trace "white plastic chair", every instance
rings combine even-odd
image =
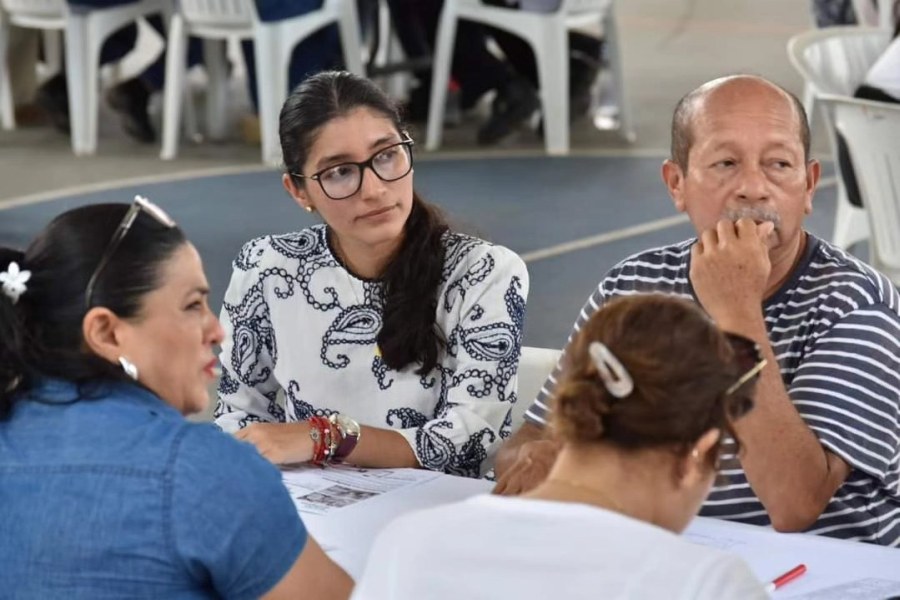
[[[793,65],[810,87],[821,93],[850,97],[862,82],[867,71],[888,45],[890,38],[890,33],[879,28],[848,26],[814,30],[799,34],[788,41],[788,55]],[[845,249],[869,237],[869,227],[865,210],[849,203],[840,170],[837,154],[837,142],[831,114],[828,110],[822,110],[823,118],[833,151],[835,173],[837,177],[837,205],[832,243]],[[809,114],[810,122],[815,115]]]
[[[0,17],[0,64],[6,64],[7,28],[11,24],[35,29],[65,31],[66,73],[68,88],[72,147],[76,155],[95,154],[97,144],[99,67],[100,51],[106,38],[127,24],[141,17],[160,12],[171,13],[171,0],[141,0],[121,6],[102,8],[69,6],[65,0],[0,0],[3,11]],[[3,127],[9,129],[15,127],[8,72],[0,68],[0,115]]]
[[[6,69],[9,40],[9,28],[13,25],[25,28],[38,29],[45,31],[62,31],[65,27],[65,0],[0,0],[0,67],[0,102],[0,125],[5,130],[11,130],[16,128],[12,93],[8,70]]]
[[[619,110],[620,132],[629,142],[634,139],[630,111],[626,99],[617,20],[615,14],[615,0],[563,0],[558,10],[552,13],[542,13],[485,5],[479,0],[445,0],[438,30],[427,128],[426,149],[435,150],[441,146],[443,120],[450,69],[458,20],[468,20],[501,29],[521,37],[531,45],[537,61],[544,126],[546,151],[550,154],[567,154],[569,150],[569,58],[568,33],[571,26],[584,24],[585,17],[594,17],[602,22],[608,61],[611,68],[616,91]]]
[[[227,87],[226,43],[229,38],[254,40],[263,162],[273,164],[280,162],[280,149],[278,137],[278,116],[282,105],[287,97],[289,60],[296,45],[326,25],[338,22],[343,52],[348,71],[365,76],[355,0],[325,0],[321,9],[300,16],[273,22],[264,22],[259,19],[254,0],[180,0],[179,10],[172,17],[169,33],[164,102],[162,159],[169,160],[176,158],[186,69],[187,37],[194,36],[205,38],[204,57],[209,75],[209,87],[207,122],[211,137],[221,136],[225,126]]]
[[[537,396],[546,380],[555,367],[562,353],[561,350],[523,346],[519,362],[517,378],[517,401],[512,408],[512,420],[511,433],[515,433],[524,421],[524,414]]]
[[[900,285],[900,144],[900,106],[856,99],[823,95],[819,99],[831,109],[836,129],[842,134],[848,146],[863,201],[869,213],[871,265],[889,276],[896,285]]]

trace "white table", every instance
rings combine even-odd
[[[766,582],[801,563],[807,566],[808,572],[776,593],[777,598],[789,598],[868,578],[897,581],[900,591],[900,550],[818,536],[799,534],[780,534],[770,529],[706,518],[697,517],[684,535],[693,541],[729,550],[743,558],[761,581]],[[434,474],[426,481],[394,490],[324,514],[301,513],[309,531],[331,557],[356,579],[360,576],[374,539],[383,527],[396,517],[411,511],[462,500],[477,494],[490,492],[492,482]],[[853,598],[843,591],[839,596],[842,600]]]

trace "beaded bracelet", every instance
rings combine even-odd
[[[326,418],[315,416],[309,419],[311,427],[310,436],[314,445],[313,450],[312,463],[319,466],[323,466],[331,456],[332,434],[330,425]]]

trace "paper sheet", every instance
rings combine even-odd
[[[795,599],[814,600],[887,600],[900,597],[900,581],[896,581],[873,578],[868,578],[849,582],[810,593],[791,597]]]
[[[421,470],[403,469],[368,469],[345,466],[334,466],[325,468],[313,467],[304,467],[283,471],[283,481],[300,513],[305,514],[323,515],[370,499],[382,494],[420,484],[438,477],[438,473]]]

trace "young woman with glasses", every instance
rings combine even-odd
[[[354,597],[406,599],[504,598],[539,599],[563,596],[571,600],[600,598],[738,599],[768,598],[760,584],[741,560],[717,549],[695,545],[678,537],[699,509],[717,474],[720,456],[729,463],[735,451],[732,423],[753,407],[754,381],[765,363],[754,341],[720,332],[695,304],[669,296],[639,295],[610,301],[591,317],[571,345],[554,401],[552,428],[561,451],[546,481],[522,497],[487,495],[405,516],[391,524],[375,541],[365,573],[358,582]]]
[[[182,416],[205,409],[216,364],[213,347],[222,341],[223,331],[207,303],[208,286],[199,255],[172,220],[156,206],[139,197],[132,205],[106,204],[83,207],[60,215],[22,252],[0,247],[0,548],[1,587],[16,597],[40,598],[211,597],[248,598],[347,598],[352,582],[308,536],[277,470],[254,450],[209,425],[191,424]]]
[[[274,463],[345,462],[371,467],[417,467],[477,477],[509,428],[529,278],[522,260],[510,250],[450,230],[438,210],[421,199],[413,189],[413,145],[391,100],[370,81],[344,72],[325,72],[309,78],[290,95],[280,114],[280,134],[285,168],[283,186],[300,206],[321,216],[323,223],[292,234],[267,236],[247,243],[237,258],[221,317],[227,334],[221,356],[223,371],[216,414],[219,426],[250,442]]]

